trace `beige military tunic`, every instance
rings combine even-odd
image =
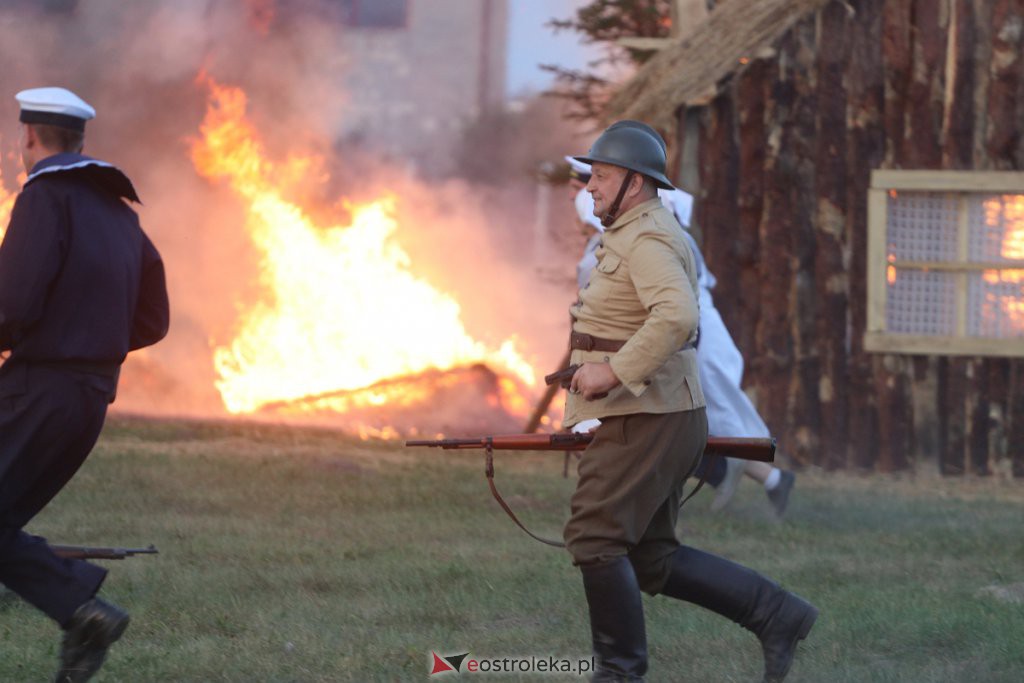
[[[640,587],[653,595],[661,590],[679,542],[674,532],[684,483],[703,451],[708,429],[695,349],[682,349],[696,334],[698,310],[695,260],[678,224],[659,199],[652,199],[624,213],[606,232],[597,253],[598,265],[573,310],[574,329],[603,339],[628,340],[617,353],[573,350],[572,363],[607,360],[622,384],[603,399],[584,401],[581,395],[568,395],[564,424],[571,425],[591,417],[603,420],[581,459],[577,487],[571,502],[571,516],[562,534],[575,564],[585,565],[605,562],[624,554],[630,558]]]
[[[609,340],[629,340],[617,353],[573,350],[571,363],[610,361],[611,368],[623,385],[612,390],[606,398],[586,402],[581,395],[568,395],[563,423],[567,428],[586,419],[643,413],[657,414],[684,411],[706,405],[698,377],[696,350],[681,348],[695,338],[698,321],[697,286],[695,260],[678,223],[657,197],[624,212],[604,233],[603,244],[596,251],[598,264],[577,303],[572,306],[573,330]]]

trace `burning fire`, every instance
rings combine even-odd
[[[386,381],[434,369],[445,370],[482,363],[508,374],[498,381],[500,400],[523,404],[505,407],[524,412],[528,408],[517,385],[535,386],[534,370],[518,353],[511,338],[494,350],[469,336],[462,322],[458,302],[409,270],[411,259],[394,238],[396,197],[386,196],[367,204],[349,206],[350,225],[316,226],[306,210],[286,197],[302,180],[302,173],[318,166],[314,157],[291,160],[282,167],[267,159],[260,137],[246,117],[247,96],[241,89],[222,85],[203,75],[199,80],[209,88],[210,100],[199,138],[192,143],[192,161],[201,176],[226,182],[245,202],[247,231],[261,255],[260,282],[265,297],[243,313],[233,342],[214,349],[217,386],[227,410],[236,414],[256,411],[265,406],[322,407],[326,401],[336,411],[406,399],[414,401],[417,391],[390,391]]]
[[[0,240],[2,240],[7,228],[9,222],[10,216],[17,193],[8,191],[4,185],[2,174],[2,169],[0,169]],[[23,176],[18,178],[23,181]]]
[[[10,217],[10,215],[16,195],[12,193],[8,193],[4,187],[0,184],[0,241],[4,237]]]

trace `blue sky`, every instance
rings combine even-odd
[[[588,0],[508,0],[508,63],[506,91],[509,96],[517,96],[528,90],[536,92],[543,90],[552,84],[551,74],[539,70],[538,64],[551,63],[570,68],[582,68],[599,53],[595,47],[580,45],[579,34],[569,31],[562,31],[556,34],[545,25],[551,18],[566,19],[571,17],[579,6],[587,4]]]

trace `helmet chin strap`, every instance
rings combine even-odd
[[[615,199],[611,206],[601,219],[601,224],[605,227],[611,226],[616,220],[620,205],[626,191],[636,171],[628,170],[625,176]]]

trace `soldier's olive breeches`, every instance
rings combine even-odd
[[[666,414],[638,414],[606,418],[580,460],[578,484],[571,503],[572,514],[564,530],[564,538],[575,565],[602,564],[625,554],[634,566],[641,589],[651,594],[659,593],[668,575],[671,557],[680,544],[675,532],[683,485],[702,455],[707,436],[706,412],[703,408]]]

